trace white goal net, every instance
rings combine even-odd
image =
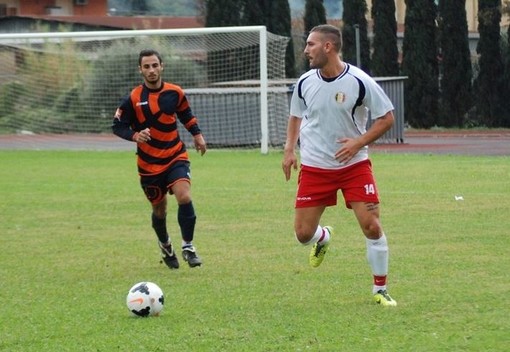
[[[188,95],[192,109],[198,118],[206,139],[211,146],[226,147],[259,146],[264,153],[270,145],[282,145],[288,113],[288,89],[285,83],[285,52],[289,38],[271,34],[263,26],[214,28],[157,30],[0,34],[0,135],[15,134],[111,134],[110,126],[114,112],[121,99],[142,81],[138,69],[138,54],[141,49],[153,48],[161,53],[165,67],[162,79],[181,85]],[[190,140],[187,132],[182,132],[185,142]]]

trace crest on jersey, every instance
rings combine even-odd
[[[344,102],[346,98],[346,97],[345,93],[341,92],[339,92],[335,94],[335,101],[340,104]]]

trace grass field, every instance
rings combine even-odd
[[[371,277],[365,256],[365,243],[352,214],[342,204],[326,211],[323,224],[334,226],[337,234],[322,266],[313,270],[307,263],[309,249],[297,244],[293,234],[293,202],[297,175],[287,184],[280,169],[281,152],[260,155],[258,151],[211,151],[202,158],[192,152],[193,196],[198,218],[195,243],[204,261],[203,268],[171,271],[159,262],[159,253],[150,224],[150,208],[139,188],[133,152],[1,151],[0,188],[0,270],[2,288],[0,292],[0,351],[507,351],[510,345],[510,282],[508,274],[510,267],[510,157],[479,157],[373,154],[374,168],[381,196],[382,220],[391,246],[389,290],[399,306],[389,310],[371,302]],[[125,305],[126,292],[134,283],[147,280],[157,283],[166,294],[166,305],[160,318],[132,318]],[[168,227],[174,239],[179,239],[175,218],[175,203],[171,198]]]

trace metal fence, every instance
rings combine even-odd
[[[201,127],[210,146],[227,147],[260,146],[261,140],[260,101],[260,89],[256,87],[239,86],[234,88],[219,88],[187,89],[186,93],[193,111],[199,119]],[[272,82],[268,90],[268,142],[270,147],[280,147],[284,145],[286,137],[286,131],[290,100],[293,90],[293,81]],[[404,81],[407,77],[385,77],[383,78],[375,78],[394,104],[395,123],[392,128],[379,139],[376,143],[404,143]],[[180,134],[187,143],[191,141],[187,133]]]
[[[379,77],[381,78],[374,78],[386,93],[392,102],[395,108],[394,112],[395,122],[391,129],[384,134],[376,143],[404,143],[404,131],[405,127],[404,114],[404,82],[408,77]],[[371,126],[371,120],[369,119],[367,126]]]

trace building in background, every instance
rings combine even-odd
[[[63,27],[73,31],[108,30],[131,29],[155,29],[178,28],[195,28],[204,27],[196,16],[186,17],[158,16],[110,16],[107,0],[0,0],[0,33],[43,31],[60,31]]]
[[[105,16],[107,12],[107,0],[0,0],[0,16],[34,16],[38,17],[53,16]]]

